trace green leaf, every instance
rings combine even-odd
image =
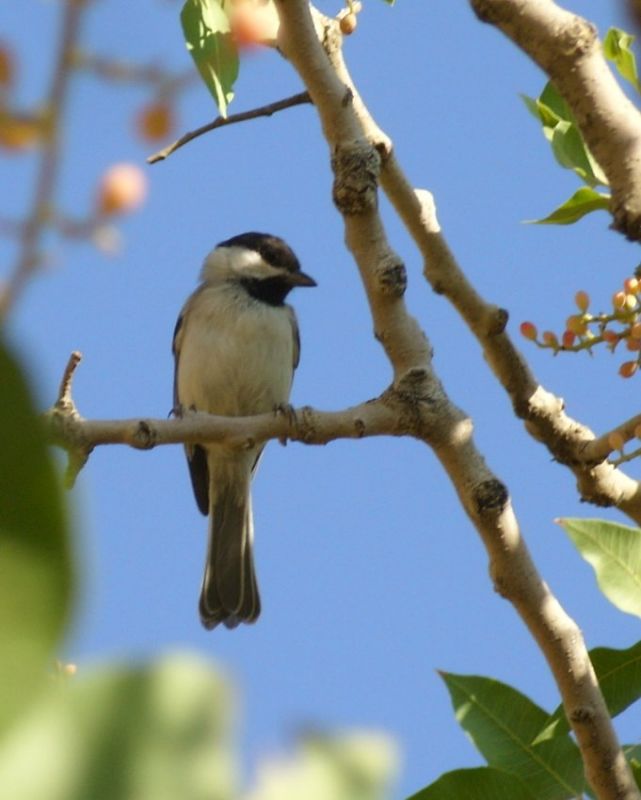
[[[56,649],[65,627],[70,609],[72,574],[69,537],[62,492],[30,393],[18,362],[0,342],[0,476],[0,654],[0,731],[32,699],[37,690],[47,679],[47,672],[54,662]]]
[[[527,221],[533,224],[553,224],[562,225],[573,224],[586,215],[597,210],[604,210],[609,211],[611,197],[607,194],[600,193],[589,187],[581,187],[564,203],[546,217],[538,220]]]
[[[237,50],[231,35],[228,17],[223,9],[224,0],[186,0],[181,11],[181,21],[186,45],[206,85],[216,102],[221,116],[226,117],[228,107],[233,97],[233,87],[239,73],[239,62]]]
[[[560,165],[575,172],[586,183],[591,186],[599,185],[608,186],[607,178],[587,147],[574,118],[567,104],[551,82],[548,82],[537,100],[522,95],[523,100],[530,111],[541,123],[545,137],[550,142],[555,158]]]
[[[433,783],[410,798],[408,800],[468,800],[538,800],[518,778],[504,771],[490,767],[461,769],[446,773]]]
[[[635,56],[631,48],[631,46],[635,39],[635,37],[620,29],[614,27],[609,29],[603,42],[603,49],[605,57],[609,60],[613,62],[618,72],[623,78],[634,86],[637,91],[641,92],[641,84],[638,78],[638,74]]]
[[[398,758],[395,748],[389,738],[380,734],[362,732],[333,737],[322,734],[306,735],[299,744],[298,752],[292,757],[271,759],[261,767],[256,787],[251,794],[251,800],[345,800],[381,800],[389,795],[389,784],[396,770]]]
[[[547,82],[539,98],[540,103],[550,110],[557,118],[557,120],[564,120],[575,123],[574,118],[565,100],[551,81]]]
[[[629,764],[638,787],[641,788],[641,745],[623,745],[622,749]]]
[[[174,800],[230,800],[235,796],[235,765],[230,755],[229,732],[229,687],[201,660],[191,656],[174,655],[150,667],[128,668],[105,668],[86,677],[75,677],[53,688],[44,701],[5,738],[0,749],[0,784],[3,796],[16,800]]]
[[[621,650],[602,647],[591,650],[589,654],[610,714],[613,717],[621,713],[641,697],[641,641],[627,649]],[[547,739],[569,731],[569,725],[561,704],[547,722],[536,741]]]
[[[629,745],[623,745],[622,747],[624,754],[629,762],[637,762],[641,767],[641,744],[637,744],[633,745],[627,744]]]
[[[575,172],[584,182],[591,186],[600,185],[608,186],[608,182],[606,177],[588,149],[578,128],[574,122],[561,121],[552,129],[550,141],[554,155],[560,165]]]
[[[602,520],[562,519],[558,521],[568,534],[583,557],[595,570],[598,585],[605,596],[620,610],[641,617],[641,530]]]
[[[569,736],[560,736],[533,745],[533,741],[550,716],[524,695],[508,685],[485,677],[442,674],[448,688],[459,723],[485,758],[490,766],[497,767],[514,775],[525,783],[538,800],[564,800],[581,794],[584,786],[583,767],[578,749]]]

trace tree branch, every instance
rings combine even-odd
[[[590,448],[596,436],[588,427],[566,414],[563,401],[541,385],[505,330],[508,319],[507,311],[484,300],[469,281],[453,255],[440,229],[432,196],[424,190],[415,190],[409,182],[397,160],[389,139],[380,129],[359,97],[343,59],[340,48],[334,48],[329,54],[336,73],[352,95],[354,109],[366,137],[382,156],[380,179],[381,185],[418,247],[424,259],[424,274],[434,291],[445,296],[458,312],[480,344],[487,362],[511,399],[515,412],[533,438],[545,445],[555,461],[568,467],[575,476],[579,493],[583,500],[598,506],[615,506],[641,526],[641,484],[607,461],[608,454],[601,448]]]
[[[45,104],[46,134],[43,138],[40,163],[37,173],[32,209],[20,230],[21,246],[17,261],[9,278],[0,292],[0,322],[7,317],[18,296],[33,273],[41,263],[40,245],[43,231],[50,217],[60,160],[61,121],[64,114],[72,65],[73,54],[79,34],[81,19],[88,0],[65,0],[60,39],[52,81]]]
[[[641,428],[641,413],[627,420],[611,430],[587,443],[583,452],[587,460],[592,459],[599,461],[610,456],[614,449],[611,443],[611,438],[615,435],[619,435],[624,443],[628,442],[638,437],[638,432]]]
[[[611,209],[614,219],[613,227],[633,240],[641,241],[641,115],[619,86],[603,55],[595,27],[586,20],[567,11],[550,0],[470,0],[471,7],[482,21],[493,24],[534,60],[548,75],[571,109],[586,143],[606,174],[612,193]]]
[[[590,445],[596,439],[592,430],[566,413],[563,400],[541,385],[506,331],[507,312],[484,300],[471,284],[457,262],[440,230],[431,196],[426,192],[415,192],[410,186],[392,155],[386,162],[382,175],[382,185],[412,234],[424,256],[424,275],[435,291],[445,295],[459,313],[481,345],[486,361],[510,398],[516,415],[523,420],[530,435],[545,445],[555,461],[568,467],[575,476],[579,493],[583,500],[598,506],[615,506],[637,523],[641,525],[641,485],[606,461],[609,453]]]
[[[79,414],[72,396],[72,380],[82,357],[76,350],[70,357],[63,374],[56,403],[43,415],[50,442],[66,450],[70,457],[66,483],[71,485],[95,446],[111,444],[125,444],[137,449],[151,449],[160,445],[215,442],[242,449],[251,448],[272,439],[298,441],[308,444],[322,445],[337,439],[390,435],[398,436],[416,433],[411,415],[399,415],[398,408],[403,402],[402,395],[391,386],[380,397],[340,411],[322,412],[307,406],[297,409],[286,409],[249,417],[224,417],[198,412],[190,412],[179,418],[168,419],[88,420]]]
[[[285,99],[251,110],[231,115],[227,117],[218,117],[214,120],[192,131],[186,133],[173,143],[147,158],[148,164],[153,164],[163,160],[192,140],[218,128],[265,116],[270,116],[282,110],[296,106],[312,102],[308,92],[303,92]]]
[[[196,81],[199,74],[191,67],[180,73],[170,73],[162,67],[155,64],[140,64],[97,55],[77,50],[73,54],[73,65],[75,69],[89,72],[104,80],[122,83],[132,83],[148,85],[156,88],[159,94],[167,96],[180,91]]]
[[[543,651],[560,690],[567,715],[580,744],[588,778],[601,800],[640,800],[638,791],[620,748],[580,632],[538,574],[522,538],[505,486],[491,473],[472,441],[472,423],[450,402],[432,368],[430,346],[415,320],[408,314],[403,301],[405,274],[403,265],[388,245],[377,208],[377,189],[382,157],[392,150],[383,146],[377,149],[371,133],[358,117],[363,107],[351,81],[343,81],[331,64],[342,43],[335,22],[322,17],[303,0],[276,0],[282,24],[278,44],[300,74],[315,102],[333,158],[335,203],[343,216],[346,240],[359,267],[374,322],[374,328],[394,368],[394,387],[404,401],[399,413],[413,413],[417,437],[433,447],[457,491],[462,504],[482,538],[490,558],[490,569],[497,590],[512,602]]]

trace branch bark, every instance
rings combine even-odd
[[[538,574],[523,539],[504,484],[493,475],[473,443],[471,422],[448,398],[432,368],[429,343],[414,319],[408,314],[403,301],[406,279],[403,265],[388,244],[377,207],[377,189],[384,146],[377,148],[358,116],[362,104],[351,83],[343,83],[329,59],[340,50],[340,36],[336,23],[321,16],[303,0],[276,0],[282,24],[278,44],[303,79],[316,106],[331,151],[335,177],[334,200],[344,219],[346,241],[359,267],[374,322],[374,329],[394,368],[394,387],[404,387],[404,404],[417,418],[417,436],[432,447],[443,464],[465,509],[484,542],[490,558],[490,570],[497,590],[512,602],[540,646],[559,686],[567,715],[580,745],[588,778],[601,800],[638,800],[639,794],[620,748],[580,632]]]
[[[615,506],[636,523],[641,525],[641,484],[606,461],[610,451],[591,446],[596,437],[591,429],[566,413],[563,400],[545,388],[538,380],[506,331],[508,312],[482,298],[468,279],[450,249],[438,223],[434,202],[429,192],[414,189],[405,175],[394,153],[390,140],[381,130],[360,99],[344,61],[340,47],[329,49],[329,57],[338,77],[352,94],[353,108],[367,139],[382,156],[380,183],[423,256],[425,277],[436,293],[444,295],[457,311],[478,341],[488,364],[510,398],[516,415],[524,421],[527,430],[533,438],[545,445],[556,462],[569,468],[575,476],[579,493],[583,500],[599,507]]]
[[[278,112],[301,104],[312,103],[308,92],[303,92],[284,99],[258,108],[224,117],[218,117],[213,121],[186,133],[173,143],[147,158],[148,164],[154,164],[165,159],[174,152],[193,140],[205,134],[218,128],[265,116],[269,117]]]
[[[605,60],[594,24],[565,10],[551,0],[470,0],[470,4],[480,20],[494,25],[536,62],[549,76],[572,110],[585,141],[607,176],[612,193],[611,210],[614,220],[613,227],[632,240],[641,241],[641,115],[622,90]]]

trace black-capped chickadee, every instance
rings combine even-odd
[[[200,275],[201,284],[185,303],[176,326],[173,343],[175,362],[174,385],[174,410],[177,415],[193,410],[228,416],[247,416],[270,411],[287,404],[300,349],[299,334],[294,310],[284,302],[292,287],[317,285],[311,277],[301,271],[299,261],[289,246],[279,237],[250,231],[221,242],[206,258]],[[253,563],[253,526],[250,491],[251,479],[263,446],[240,451],[218,444],[185,446],[195,498],[200,511],[209,517],[209,539],[199,607],[202,624],[210,630],[222,622],[229,628],[256,620],[260,612],[260,601]]]

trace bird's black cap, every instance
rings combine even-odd
[[[291,272],[297,272],[301,270],[300,263],[294,252],[282,238],[269,234],[254,232],[246,232],[219,243],[217,247],[241,247],[258,252],[265,262],[275,267],[283,268]]]

